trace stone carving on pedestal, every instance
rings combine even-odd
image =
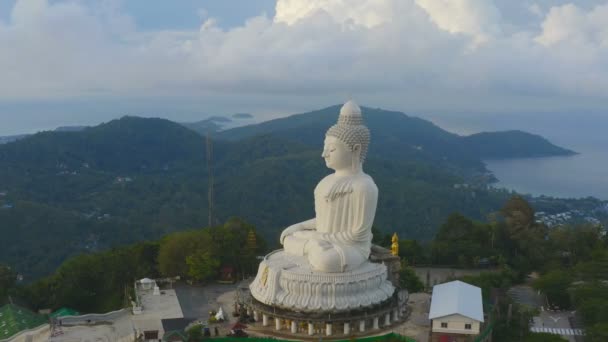
[[[363,122],[361,110],[353,101],[349,101],[341,108],[338,122],[327,131],[322,154],[327,166],[335,171],[319,182],[314,191],[315,218],[287,227],[282,233],[280,239],[284,249],[268,254],[260,264],[256,278],[250,286],[252,296],[262,304],[302,312],[341,312],[368,307],[385,301],[393,295],[395,288],[388,279],[387,265],[369,262],[372,236],[371,230],[377,206],[378,190],[372,178],[364,172],[362,167],[366,157],[370,140],[369,131]]]

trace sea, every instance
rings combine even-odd
[[[556,145],[575,151],[578,155],[560,157],[526,158],[494,160],[485,160],[486,166],[500,181],[493,186],[514,190],[522,194],[541,195],[563,198],[576,198],[593,197],[608,201],[608,113],[572,113],[502,114],[473,114],[431,115],[423,116],[445,129],[458,134],[465,135],[484,131],[519,130],[541,135]]]

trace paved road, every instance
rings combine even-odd
[[[526,285],[522,285],[518,286],[514,286],[508,290],[508,294],[516,303],[525,305],[536,308],[540,308],[543,304],[544,300],[542,295],[541,295],[531,287]]]
[[[206,321],[209,317],[210,310],[217,311],[219,308],[218,298],[225,293],[233,291],[236,289],[236,285],[212,284],[204,286],[192,286],[179,284],[175,287],[176,293],[185,318],[189,318],[200,319]],[[232,314],[233,308],[227,307],[222,307],[225,314],[226,315]]]
[[[564,311],[541,311],[540,315],[534,319],[534,324],[530,326],[530,331],[535,332],[542,332],[560,335],[572,342],[580,340],[580,336],[584,336],[584,331],[576,327],[572,327],[570,322],[574,316],[574,312]]]

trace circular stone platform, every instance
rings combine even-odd
[[[387,279],[387,267],[382,264],[366,262],[354,271],[339,273],[325,273],[313,271],[305,258],[288,254],[281,250],[270,253],[261,263],[256,278],[250,286],[251,294],[255,299],[264,304],[290,310],[302,312],[329,312],[336,313],[365,308],[383,302],[392,296],[395,290],[393,286]]]

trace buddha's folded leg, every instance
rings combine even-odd
[[[311,248],[308,252],[308,259],[310,263],[312,268],[317,271],[324,272],[333,273],[338,272],[342,272],[342,258],[338,252],[333,246],[328,249],[324,249],[324,247],[316,246]]]
[[[322,272],[334,273],[348,271],[356,268],[362,264],[366,259],[356,248],[335,244],[326,245],[324,244],[312,244],[310,248],[307,248],[307,253],[308,259],[313,269]]]
[[[283,244],[284,248],[284,249],[287,253],[300,256],[304,256],[304,249],[308,240],[300,239],[292,235],[288,235],[284,240]]]

